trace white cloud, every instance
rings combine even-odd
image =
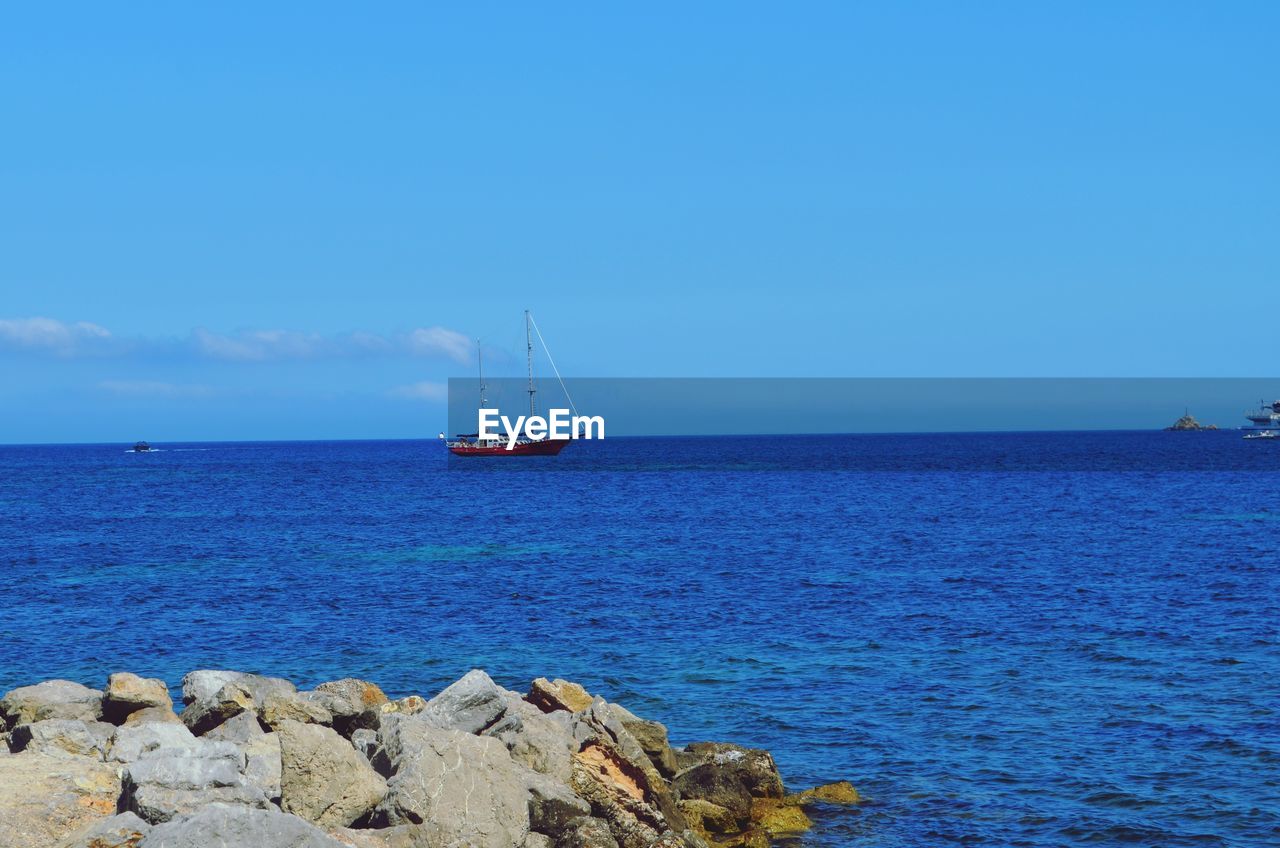
[[[467,365],[474,356],[474,345],[464,334],[439,326],[414,329],[406,333],[382,334],[361,331],[327,335],[283,329],[249,329],[228,333],[216,332],[203,327],[196,328],[185,338],[124,338],[113,336],[106,328],[87,322],[70,323],[44,317],[0,319],[0,350],[27,351],[70,358],[87,355],[157,354],[194,356],[207,359],[245,363],[328,358],[353,358],[373,356],[443,357]]]
[[[130,380],[105,380],[98,383],[98,388],[111,394],[123,397],[178,398],[186,398],[207,397],[215,393],[209,386],[190,384],[178,384],[156,381]]]
[[[211,358],[238,361],[261,361],[277,359],[300,359],[311,358],[323,354],[331,345],[320,335],[281,330],[257,330],[243,331],[233,335],[218,334],[198,327],[192,334],[192,341],[198,352]]]
[[[439,382],[425,381],[407,385],[399,386],[389,391],[392,396],[406,399],[442,402],[446,401],[448,397],[447,385]]]
[[[442,354],[460,363],[468,363],[475,357],[474,344],[466,335],[438,326],[415,329],[407,337],[409,348],[414,354]]]
[[[64,355],[71,355],[89,348],[99,347],[111,338],[110,332],[98,325],[86,321],[70,323],[42,317],[15,319],[0,319],[0,346],[12,349],[44,351]]]

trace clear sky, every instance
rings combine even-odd
[[[21,5],[6,10],[0,48],[0,442],[432,436],[443,426],[442,381],[473,371],[468,339],[483,337],[496,372],[520,373],[523,308],[533,309],[563,372],[586,376],[1274,376],[1280,340],[1280,5],[1272,2],[921,3],[367,4]]]

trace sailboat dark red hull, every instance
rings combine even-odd
[[[520,442],[508,450],[505,444],[487,445],[479,445],[455,442],[449,443],[448,447],[450,452],[459,456],[547,456],[556,455],[569,443],[569,439],[545,439],[537,441]]]

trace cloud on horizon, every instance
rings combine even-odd
[[[99,325],[84,321],[69,323],[45,317],[33,317],[14,319],[0,319],[0,348],[50,353],[62,357],[69,357],[95,350],[101,350],[115,341],[110,332]]]
[[[393,397],[405,399],[438,402],[445,402],[448,398],[448,389],[446,384],[438,382],[424,381],[407,385],[399,386],[390,390],[389,394]]]
[[[200,358],[220,361],[245,363],[367,356],[443,357],[462,364],[470,363],[473,355],[472,343],[466,335],[440,326],[416,328],[406,333],[386,334],[359,332],[329,335],[279,329],[243,330],[232,333],[218,333],[199,326],[182,339],[126,338],[116,336],[102,326],[88,322],[67,322],[43,317],[0,319],[0,351],[53,355],[60,358],[118,356],[155,351],[169,354],[185,352]]]

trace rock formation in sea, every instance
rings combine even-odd
[[[15,689],[0,699],[0,845],[28,848],[522,848],[760,848],[809,828],[811,806],[857,804],[859,795],[847,781],[789,794],[768,751],[710,742],[671,748],[665,727],[563,680],[535,679],[525,695],[503,688],[481,670],[472,671],[429,700],[416,695],[392,701],[372,682],[348,678],[300,691],[288,680],[233,671],[199,670],[182,678],[183,709],[175,713],[165,681],[113,673],[102,691],[59,679]]]
[[[1186,431],[1217,430],[1217,425],[1204,425],[1200,423],[1188,412],[1170,426],[1164,429],[1168,431]]]

